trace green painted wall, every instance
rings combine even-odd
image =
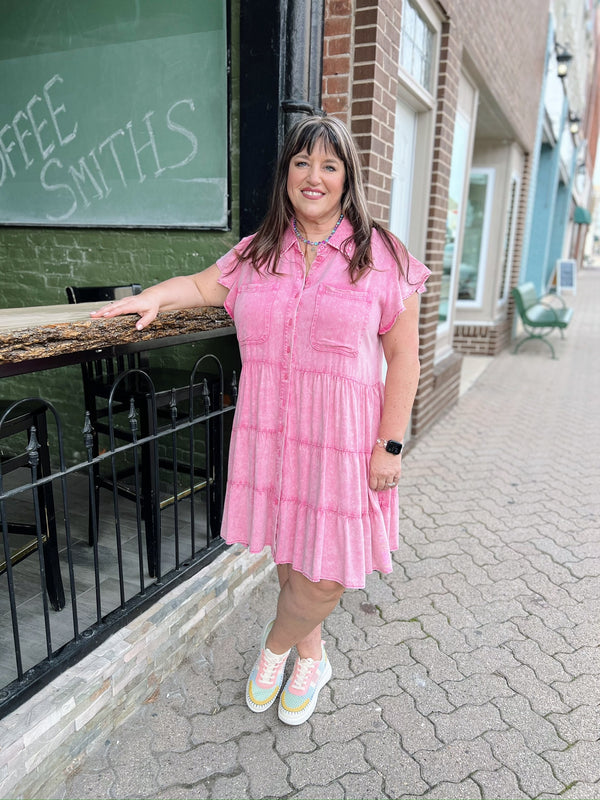
[[[41,227],[0,227],[0,306],[5,308],[67,303],[65,288],[69,284],[94,285],[137,282],[145,287],[174,275],[197,272],[209,266],[239,240],[239,202],[239,0],[231,0],[231,152],[232,230],[226,233],[183,230],[81,229]],[[1,380],[0,397],[14,399],[29,396],[41,396],[54,403],[63,421],[66,451],[70,461],[78,460],[83,450],[80,433],[84,419],[80,368],[76,365]],[[200,354],[210,349],[227,362],[227,369],[239,368],[237,349],[233,336],[222,341],[162,351],[160,359],[176,360],[179,365],[191,365]]]

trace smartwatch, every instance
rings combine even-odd
[[[382,447],[389,453],[393,455],[399,455],[403,449],[403,445],[402,443],[392,439],[388,440],[380,438],[376,438],[376,444]]]

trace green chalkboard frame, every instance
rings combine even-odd
[[[0,38],[0,224],[41,226],[230,229],[230,171],[229,0],[98,0],[5,0]]]

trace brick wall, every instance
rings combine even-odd
[[[369,206],[374,218],[383,223],[388,224],[393,150],[394,122],[397,90],[397,70],[400,33],[400,13],[398,4],[385,0],[356,0],[355,38],[353,72],[353,93],[351,111],[351,125],[362,155]]]
[[[508,345],[510,338],[510,321],[506,319],[496,325],[456,325],[454,329],[453,342],[454,349],[461,354],[470,355],[495,356]]]
[[[348,125],[350,124],[351,84],[351,55],[353,51],[354,31],[354,23],[353,4],[352,0],[327,0],[325,7],[325,15],[323,57],[323,106],[328,113],[336,116]]]
[[[452,35],[457,41],[466,67],[481,86],[485,86],[487,94],[496,99],[503,115],[515,133],[515,138],[529,152],[534,142],[540,96],[540,83],[544,68],[546,40],[549,17],[549,0],[505,0],[501,3],[494,0],[444,0],[441,4],[447,12],[452,24]]]

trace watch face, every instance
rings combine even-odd
[[[388,440],[386,447],[386,451],[394,455],[400,455],[402,448],[402,443],[392,440]]]

